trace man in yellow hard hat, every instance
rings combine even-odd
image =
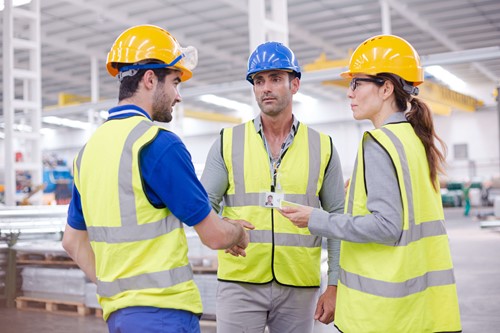
[[[75,185],[68,213],[68,222],[63,239],[64,248],[91,280],[97,283],[98,299],[110,332],[200,332],[198,316],[203,312],[200,294],[192,278],[192,271],[187,256],[187,242],[182,223],[194,227],[204,244],[213,249],[231,248],[232,254],[244,256],[249,237],[242,226],[252,227],[248,222],[221,220],[211,208],[207,194],[198,180],[188,151],[180,139],[173,133],[155,125],[152,121],[169,122],[172,118],[172,107],[181,100],[178,88],[180,82],[188,80],[196,63],[196,52],[194,48],[183,49],[172,35],[157,26],[143,25],[129,28],[117,38],[108,55],[107,71],[120,80],[119,105],[109,110],[109,118],[93,135],[74,160]]]

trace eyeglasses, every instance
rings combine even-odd
[[[370,82],[374,83],[378,85],[382,85],[385,81],[384,79],[378,78],[353,78],[350,83],[350,89],[353,91],[355,91],[359,84],[359,82]]]

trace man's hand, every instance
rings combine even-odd
[[[248,233],[245,229],[255,229],[254,225],[244,220],[232,220],[224,216],[223,220],[233,224],[240,224],[243,228],[240,239],[236,244],[229,248],[225,250],[225,252],[237,257],[240,256],[246,257],[246,253],[245,250],[248,245],[249,241],[249,237]]]
[[[314,317],[314,319],[319,321],[324,324],[329,324],[333,322],[335,314],[336,303],[337,291],[337,286],[329,285],[324,293],[320,297],[318,301]]]

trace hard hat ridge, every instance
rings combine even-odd
[[[421,65],[420,58],[417,52],[410,43],[400,37],[392,35],[379,35],[370,38],[361,43],[353,53],[349,61],[348,71],[341,73],[341,77],[350,78],[355,74],[359,74],[376,75],[382,73],[388,73],[396,75],[416,86],[420,84],[424,81],[424,71]]]
[[[172,68],[181,71],[181,80],[186,81],[192,77],[192,71],[197,63],[197,53],[195,47],[182,48],[175,38],[167,31],[157,26],[151,25],[138,25],[125,30],[115,41],[108,54],[106,65],[109,74],[121,78],[135,74],[138,69],[163,68]],[[126,64],[130,65],[118,69],[119,64]],[[153,61],[155,66],[151,68]]]
[[[271,70],[284,70],[294,72],[300,80],[301,74],[301,70],[297,60],[293,52],[285,45],[279,42],[270,41],[272,42],[266,42],[258,46],[249,57],[248,62],[248,68],[246,78],[249,82],[253,84],[253,76],[259,72]]]

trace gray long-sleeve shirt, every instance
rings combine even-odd
[[[314,234],[352,242],[365,243],[373,242],[390,245],[394,245],[401,236],[403,224],[403,211],[400,191],[394,166],[388,154],[371,136],[367,136],[363,143],[365,174],[367,193],[367,208],[372,213],[362,216],[353,216],[345,214],[329,214],[318,209],[314,209],[309,220],[309,230]],[[387,118],[384,124],[403,122],[407,121],[403,112],[398,112]]]
[[[208,154],[201,181],[208,193],[212,206],[215,211],[219,212],[222,199],[229,185],[228,174],[221,152],[221,140],[219,136],[212,146]],[[322,208],[326,214],[331,213],[342,213],[344,206],[344,198],[343,179],[341,165],[339,157],[335,147],[332,147],[332,153],[331,160],[326,171],[322,187],[319,192],[319,196]],[[339,270],[340,241],[332,239],[327,239],[328,259],[328,285],[337,285]],[[299,123],[294,116],[293,124],[289,135],[285,142],[283,152],[291,145],[294,139],[294,133]],[[258,133],[262,136],[264,146],[266,141],[263,133],[260,116],[254,119],[254,124]],[[329,223],[327,219],[325,222]]]

